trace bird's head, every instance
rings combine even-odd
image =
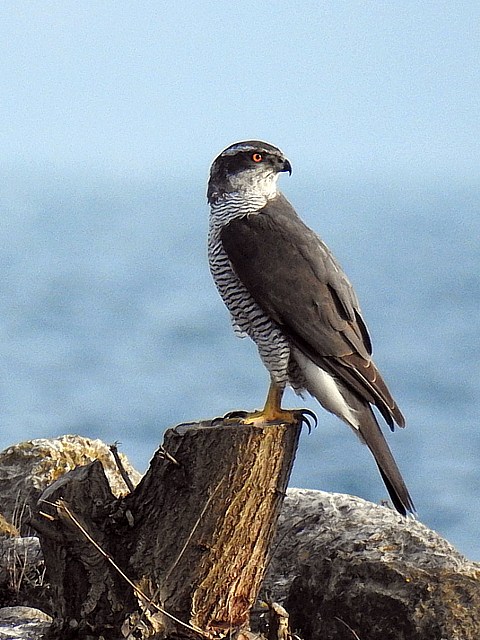
[[[278,148],[265,142],[253,140],[235,143],[222,151],[212,163],[207,194],[208,200],[211,204],[217,199],[233,192],[247,197],[254,197],[259,196],[271,200],[277,193],[277,179],[281,172],[292,172],[290,163]]]

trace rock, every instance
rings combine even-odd
[[[45,570],[43,558],[38,537],[32,537],[0,539],[0,606],[12,604],[47,605],[48,599],[46,592],[47,588],[44,581]]]
[[[39,610],[29,607],[18,606],[0,608],[0,640],[39,640],[47,633],[51,623],[51,617]]]
[[[480,565],[467,560],[440,536],[413,518],[404,518],[394,511],[350,496],[291,488],[287,493],[273,550],[273,557],[264,585],[271,598],[283,603],[290,615],[291,628],[296,629],[301,637],[310,640],[352,640],[356,638],[372,640],[478,640],[480,636]]]
[[[0,537],[15,537],[20,535],[19,530],[0,513]]]
[[[31,506],[35,504],[45,488],[67,472],[78,466],[87,464],[98,458],[102,463],[114,494],[120,496],[129,492],[119,472],[113,456],[108,446],[100,440],[94,440],[74,435],[66,435],[55,439],[39,439],[28,441],[9,447],[0,453],[0,497],[1,511],[6,521],[10,523],[23,534],[29,533],[27,524]],[[120,454],[124,466],[134,485],[138,483],[141,476],[129,463],[124,455]]]

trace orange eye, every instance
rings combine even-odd
[[[263,158],[263,156],[259,153],[254,153],[252,156],[252,160],[257,163],[261,162]]]

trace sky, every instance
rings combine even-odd
[[[27,170],[47,173],[69,171],[142,181],[157,175],[177,181],[204,176],[213,157],[230,142],[247,138],[263,138],[283,148],[300,174],[320,180],[323,175],[418,180],[478,181],[480,125],[479,107],[480,9],[478,2],[407,1],[399,2],[340,1],[201,1],[41,1],[6,0],[0,4],[0,168],[5,172]]]

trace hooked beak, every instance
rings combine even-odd
[[[292,172],[292,168],[290,163],[288,159],[285,158],[281,161],[280,166],[281,168],[278,170],[281,172],[288,172],[290,176]]]

